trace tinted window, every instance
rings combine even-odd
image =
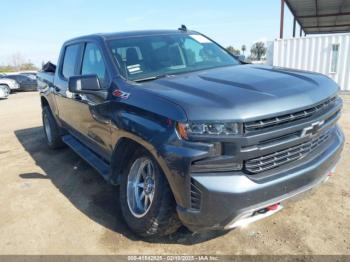
[[[8,75],[6,78],[12,79],[17,81],[21,81],[26,80],[21,77],[22,76],[16,75]]]
[[[36,75],[30,74],[24,74],[25,77],[27,77],[32,80],[36,80]]]
[[[18,75],[17,78],[19,81],[29,81],[31,80],[27,77],[22,75]]]
[[[65,78],[67,79],[71,76],[75,75],[75,68],[78,56],[79,48],[79,44],[74,44],[76,45],[71,45],[66,47],[63,63],[62,73]]]
[[[82,68],[82,75],[88,75],[90,74],[97,75],[102,86],[104,86],[106,77],[106,70],[102,55],[99,49],[96,45],[92,43],[88,43],[86,46],[84,53]]]
[[[7,75],[6,78],[10,79],[17,80],[16,76],[12,75]]]

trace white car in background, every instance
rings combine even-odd
[[[4,85],[0,84],[0,99],[5,98],[7,98],[9,95],[11,90],[10,89],[7,85]]]
[[[10,79],[6,78],[6,74],[5,76],[0,76],[0,85],[2,85],[7,86],[12,92],[12,90],[16,90],[20,88],[20,86],[18,82],[12,79]]]

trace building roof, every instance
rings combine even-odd
[[[306,34],[316,34],[335,33],[339,33],[350,32],[350,0],[285,0],[285,2],[291,11],[294,16],[301,26]]]

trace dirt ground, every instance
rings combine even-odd
[[[15,93],[6,100],[0,100],[0,175],[1,179],[0,196],[0,254],[185,254],[350,254],[350,180],[349,143],[347,142],[335,176],[308,197],[287,206],[280,212],[273,216],[244,228],[237,229],[222,235],[215,233],[203,235],[193,235],[184,229],[168,237],[147,242],[139,239],[129,231],[119,214],[116,190],[113,186],[107,185],[99,175],[69,148],[51,152],[46,146],[42,129],[40,104],[38,93]],[[350,137],[350,95],[344,95],[344,112],[340,122],[347,137]]]

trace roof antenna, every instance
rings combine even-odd
[[[180,28],[178,28],[178,30],[183,31],[187,31],[187,27],[186,26],[182,24]]]

